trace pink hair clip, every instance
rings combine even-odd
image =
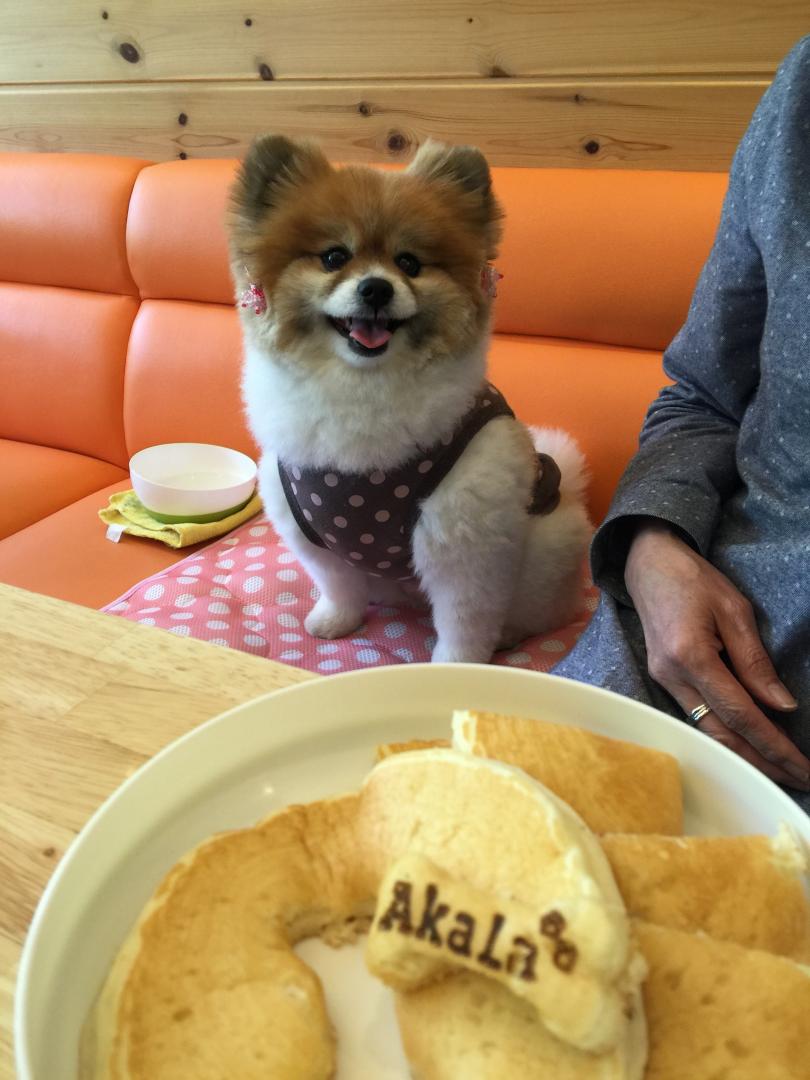
[[[256,315],[262,315],[267,309],[267,303],[265,294],[262,286],[256,283],[249,283],[240,295],[239,303],[242,308],[252,307]]]
[[[493,265],[488,264],[482,268],[480,280],[482,291],[489,297],[494,299],[497,295],[497,283],[505,276],[497,270]]]

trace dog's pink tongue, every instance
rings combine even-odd
[[[392,337],[392,333],[386,328],[385,324],[380,322],[354,318],[351,323],[350,336],[361,343],[365,347],[371,349],[377,348],[385,343]]]

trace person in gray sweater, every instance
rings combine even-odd
[[[606,519],[594,536],[591,552],[592,576],[601,589],[600,606],[576,647],[553,673],[613,690],[685,719],[737,752],[783,786],[810,811],[810,583],[810,35],[794,46],[762,99],[735,155],[716,239],[693,296],[686,323],[664,354],[664,369],[672,381],[651,404],[640,435],[639,448],[622,477]]]

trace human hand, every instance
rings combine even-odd
[[[672,695],[687,714],[704,702],[712,709],[697,723],[698,728],[739,754],[777,782],[805,791],[810,790],[810,762],[775,724],[761,711],[756,701],[787,712],[796,708],[796,702],[778,678],[759,636],[751,604],[724,575],[682,541],[664,522],[643,522],[632,541],[625,567],[625,583],[640,618],[646,643],[650,676]],[[730,671],[719,655],[725,650],[734,669]]]

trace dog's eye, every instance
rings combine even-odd
[[[416,277],[420,273],[421,267],[421,263],[417,257],[409,253],[401,253],[395,257],[395,264],[409,277]]]
[[[336,246],[322,253],[320,257],[324,268],[329,271],[336,271],[340,269],[350,260],[351,256],[350,252],[343,247]]]

